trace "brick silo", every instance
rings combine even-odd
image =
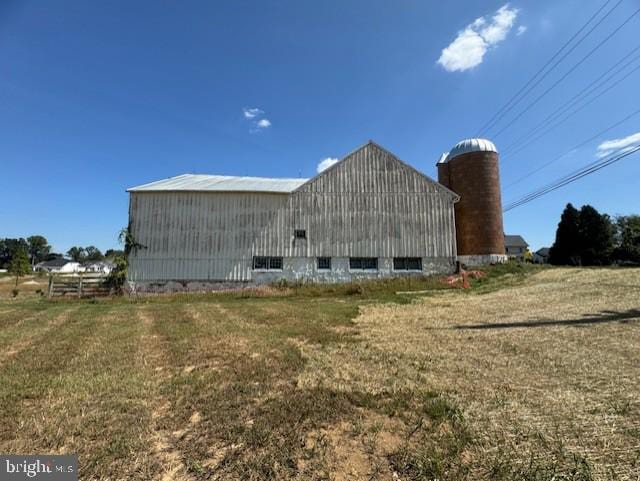
[[[496,147],[492,142],[482,139],[469,139],[458,143],[448,154],[442,156],[437,164],[439,182],[460,196],[460,200],[455,206],[455,217],[458,260],[464,264],[473,265],[506,261],[505,249],[498,161],[499,157]]]

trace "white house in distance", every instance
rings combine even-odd
[[[40,262],[34,266],[34,271],[54,273],[76,273],[82,271],[82,268],[79,262],[72,261],[68,259],[61,258],[57,258],[49,261]]]
[[[82,272],[98,273],[107,275],[112,271],[115,266],[113,262],[104,260],[100,261],[93,261],[82,264],[81,269]]]

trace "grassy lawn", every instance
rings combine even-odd
[[[488,278],[474,281],[472,290],[447,289],[438,279],[409,280],[346,286],[291,286],[228,294],[186,295],[135,299],[46,301],[35,294],[36,284],[27,284],[17,299],[10,299],[10,287],[0,286],[0,453],[79,453],[80,479],[241,480],[247,479],[418,480],[638,480],[640,474],[640,269],[525,269],[509,266],[492,269]],[[395,293],[414,290],[427,291],[417,295]]]

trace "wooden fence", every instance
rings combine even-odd
[[[106,276],[99,273],[81,273],[70,275],[50,275],[47,293],[48,297],[59,297],[63,296],[80,298],[85,297],[95,297],[108,296],[113,294],[113,290],[106,284]]]

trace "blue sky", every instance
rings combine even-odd
[[[3,0],[0,4],[0,177],[4,202],[0,203],[0,238],[44,234],[59,252],[72,246],[93,244],[104,250],[117,245],[117,231],[127,223],[128,187],[183,173],[201,173],[284,177],[313,176],[323,159],[341,157],[371,138],[435,179],[437,157],[462,139],[472,136],[602,4],[604,0],[427,2],[418,0],[380,1],[163,1],[153,0],[96,2],[76,1]],[[506,232],[522,234],[534,248],[551,243],[563,205],[589,203],[608,214],[640,213],[640,154],[504,215]],[[637,72],[523,151],[500,158],[503,188],[640,107]],[[639,14],[518,121],[503,120],[507,128],[497,136],[488,135],[501,150],[528,135],[538,123],[639,44]],[[595,159],[601,143],[640,133],[640,114],[502,193],[507,202]],[[516,114],[640,6],[639,1],[625,0],[512,114]]]

